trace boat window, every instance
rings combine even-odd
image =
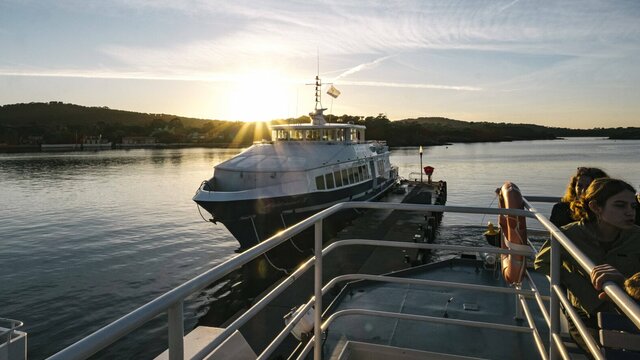
[[[347,169],[343,169],[342,171],[341,169],[342,177],[343,181],[345,185],[347,185],[349,184],[349,180],[348,173]]]
[[[335,130],[333,129],[329,130],[327,130],[327,140],[330,141],[334,141],[335,139]]]
[[[285,141],[289,140],[289,132],[285,130],[279,129],[277,130],[273,130],[272,133],[272,140]]]
[[[382,160],[378,160],[378,176],[382,176],[384,171],[384,161]]]
[[[340,187],[343,186],[342,178],[340,170],[338,170],[334,172],[334,175],[336,187]]]
[[[316,177],[316,186],[318,190],[323,190],[325,189],[325,185],[324,176],[322,175]]]
[[[291,130],[291,138],[295,140],[303,140],[303,132],[299,130]]]
[[[365,130],[363,129],[359,130],[357,130],[357,137],[359,142],[364,142],[365,140]]]
[[[357,167],[353,167],[355,168],[352,168],[354,175],[355,182],[359,182],[360,180],[360,176],[359,176]]]
[[[326,184],[327,189],[333,189],[334,187],[334,182],[333,173],[325,174]]]
[[[358,167],[359,175],[362,180],[366,180],[367,179],[365,170],[363,165],[362,165]]]
[[[339,129],[337,130],[336,139],[338,141],[344,141],[344,129]]]
[[[351,184],[355,183],[354,173],[353,168],[349,168],[348,170],[349,180]]]
[[[306,131],[307,136],[306,137],[307,140],[319,140],[320,138],[320,130],[310,130]]]

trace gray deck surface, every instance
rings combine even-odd
[[[532,335],[500,330],[484,329],[446,324],[441,324],[358,315],[340,317],[330,326],[324,349],[325,357],[336,356],[340,353],[342,344],[347,340],[465,356],[493,359],[540,359]],[[446,301],[453,297],[447,309],[448,318],[526,326],[526,321],[515,321],[515,296],[510,294],[500,294],[448,288],[373,282],[361,282],[349,285],[342,293],[331,312],[345,309],[358,308],[438,317],[443,318]],[[499,273],[485,269],[475,261],[453,260],[411,269],[406,276],[414,278],[505,287],[505,285]],[[546,344],[548,337],[546,325],[533,300],[528,305],[537,318],[537,325]],[[464,303],[477,305],[478,311],[464,310]]]
[[[395,270],[407,269],[412,265],[406,262],[405,256],[415,259],[416,251],[391,248],[375,248],[368,246],[350,246],[337,249],[323,260],[323,280],[325,284],[334,277],[342,274],[357,273],[380,274]],[[251,320],[240,329],[242,333],[256,353],[260,353],[284,326],[283,316],[289,312],[292,307],[301,305],[313,295],[313,268],[311,268],[290,287],[286,290]],[[406,241],[412,242],[420,224],[425,224],[424,213],[412,212],[401,212],[389,210],[370,210],[356,219],[336,236],[336,240],[361,238],[362,239],[376,239]],[[293,337],[289,336],[274,356],[286,356],[295,346],[297,342]],[[400,202],[405,198],[406,194],[388,194],[380,201]],[[323,299],[327,305],[332,298],[330,294]],[[424,186],[422,191],[432,191],[432,187]]]

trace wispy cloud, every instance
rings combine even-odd
[[[500,7],[498,11],[500,13],[501,13],[509,8],[513,6],[521,0],[514,0],[509,3],[505,5]]]
[[[340,79],[361,71],[367,69],[375,67],[378,64],[388,59],[393,56],[384,56],[386,57],[378,58],[371,62],[360,64],[345,71],[336,76],[333,81],[337,81]]]
[[[337,2],[325,2],[326,11],[318,11],[316,4],[267,2],[246,6],[233,3],[211,3],[196,1],[187,6],[183,2],[163,1],[159,3],[137,0],[134,6],[146,7],[153,6],[180,10],[191,13],[195,9],[211,15],[212,19],[230,17],[244,20],[219,31],[214,39],[188,42],[172,46],[152,47],[115,44],[101,46],[104,52],[120,62],[138,69],[154,68],[163,71],[186,71],[235,65],[252,66],[266,62],[280,63],[290,60],[310,59],[321,42],[323,55],[347,56],[356,54],[405,53],[434,50],[461,50],[494,51],[524,54],[562,54],[574,56],[609,56],[618,52],[617,42],[631,34],[628,44],[640,34],[640,28],[633,19],[621,13],[601,14],[592,10],[598,8],[598,3],[589,3],[587,12],[577,7],[569,12],[570,5],[551,5],[542,9],[534,9],[531,4],[521,4],[514,1],[498,3],[502,6],[487,6],[477,2],[446,3],[401,2],[402,6],[378,4],[359,6]],[[376,62],[363,64],[337,77],[341,78],[373,66],[385,58]],[[509,8],[509,17],[499,13]]]
[[[342,81],[341,84],[346,85],[366,86],[375,87],[403,88],[416,89],[433,89],[444,90],[467,91],[482,91],[483,89],[479,87],[467,86],[457,86],[443,85],[431,84],[409,83],[386,82],[364,81]]]
[[[184,81],[208,81],[212,82],[233,81],[236,77],[227,75],[201,74],[175,75],[177,74],[161,74],[138,72],[91,70],[29,70],[19,71],[7,69],[0,69],[0,76],[46,77],[69,78],[102,79],[137,80],[161,80]]]

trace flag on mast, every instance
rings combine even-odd
[[[327,90],[327,94],[332,97],[335,98],[336,98],[342,93],[332,85],[331,85],[329,89]]]

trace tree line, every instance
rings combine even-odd
[[[158,143],[203,143],[222,146],[246,146],[255,141],[270,140],[270,134],[265,123],[248,123],[237,121],[210,120],[180,117],[174,115],[142,113],[110,109],[106,107],[88,107],[59,102],[16,104],[0,106],[0,144],[11,145],[34,143],[80,143],[85,137],[98,136],[118,144],[124,137],[137,136],[154,137]],[[474,142],[553,139],[560,137],[581,136],[608,137],[614,139],[640,139],[640,127],[615,128],[573,129],[526,124],[479,122],[469,122],[437,117],[428,117],[390,121],[384,113],[375,116],[331,115],[326,116],[328,122],[360,124],[367,126],[367,139],[386,140],[390,146],[434,145],[458,142]],[[309,118],[305,116],[297,118],[272,120],[272,124],[295,123],[309,123]]]

